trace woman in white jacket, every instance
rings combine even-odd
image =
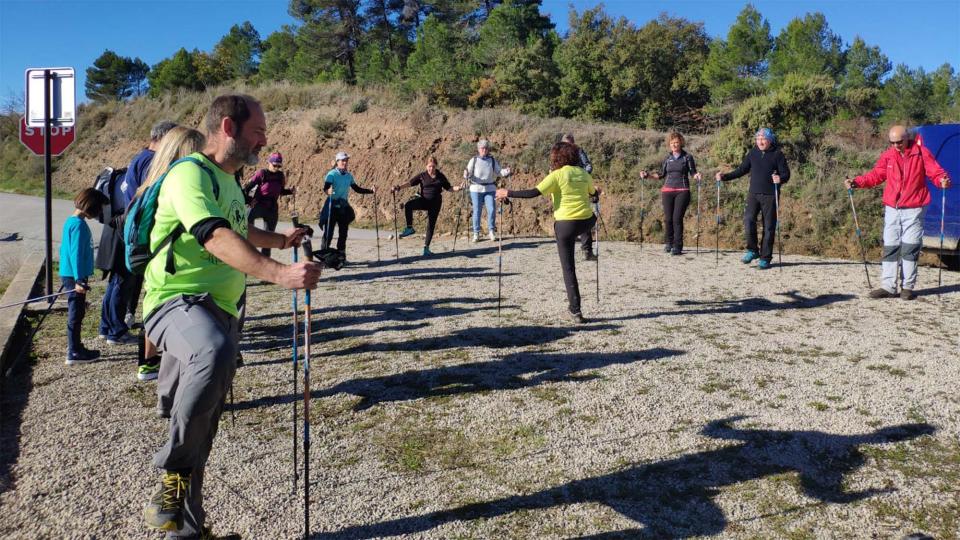
[[[489,140],[482,139],[477,142],[477,149],[478,155],[469,160],[463,174],[463,178],[469,182],[469,188],[472,206],[472,241],[477,243],[480,239],[480,223],[482,207],[486,206],[489,239],[492,241],[496,240],[496,230],[495,195],[498,177],[507,177],[511,172],[509,168],[501,168],[499,162],[489,153]]]

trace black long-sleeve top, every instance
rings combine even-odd
[[[773,145],[764,152],[755,146],[748,152],[740,166],[729,173],[721,175],[721,181],[729,181],[750,173],[750,181],[749,192],[754,193],[773,195],[775,194],[772,174],[776,172],[780,175],[781,183],[786,183],[790,177],[790,171],[783,153],[777,145]]]
[[[433,178],[425,171],[412,178],[409,182],[410,187],[420,185],[420,196],[429,201],[434,201],[440,199],[442,190],[451,191],[453,188],[444,174],[437,169]]]

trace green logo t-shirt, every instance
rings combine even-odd
[[[200,152],[190,155],[202,162],[216,175],[219,188],[219,198],[214,200],[213,185],[207,173],[190,161],[179,164],[169,171],[160,190],[155,224],[151,234],[151,250],[155,248],[181,223],[186,231],[173,244],[175,274],[166,273],[165,266],[168,247],[159,252],[148,265],[145,274],[144,314],[148,314],[165,302],[180,295],[209,293],[220,308],[234,316],[238,315],[237,304],[245,288],[245,275],[221,261],[202,247],[190,231],[194,225],[208,218],[225,218],[230,224],[231,229],[243,237],[247,237],[247,221],[243,194],[233,175],[226,173]]]

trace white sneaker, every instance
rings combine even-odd
[[[474,232],[472,236],[472,242],[476,243],[480,241],[479,233],[478,232]]]
[[[495,241],[497,240],[496,233],[495,231],[489,231],[489,232],[488,236],[490,241]]]
[[[115,339],[107,338],[106,342],[111,345],[124,345],[133,344],[137,343],[138,339],[137,337],[128,332]]]

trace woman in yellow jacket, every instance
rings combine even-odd
[[[599,189],[594,186],[592,176],[580,167],[579,148],[572,143],[560,142],[551,147],[550,158],[552,171],[534,188],[523,190],[498,189],[495,196],[499,199],[512,198],[531,198],[541,195],[549,196],[552,200],[555,220],[554,228],[571,318],[574,322],[581,323],[587,322],[581,312],[581,300],[575,268],[575,247],[578,236],[592,229],[597,219],[591,207],[591,196],[601,193]]]

